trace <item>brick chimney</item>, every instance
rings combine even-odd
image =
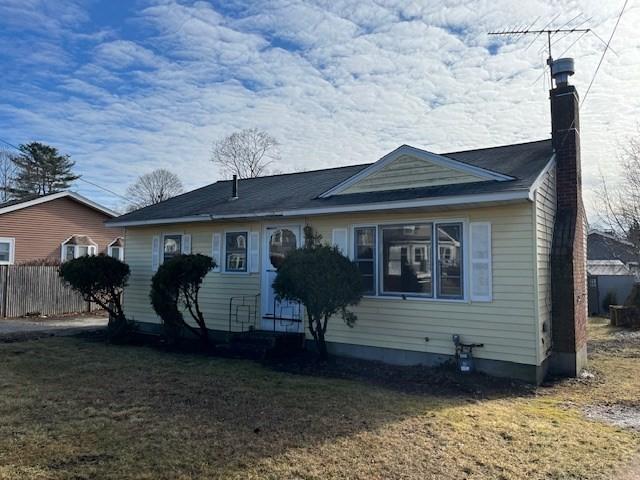
[[[569,84],[568,79],[574,72],[573,59],[563,58],[551,62],[551,70],[555,85],[550,92],[552,128],[552,142],[556,160],[557,208],[551,256],[552,322],[552,350],[549,368],[551,373],[564,376],[577,376],[586,365],[587,359],[587,286],[586,263],[586,220],[582,198],[579,115],[579,99],[575,87]]]

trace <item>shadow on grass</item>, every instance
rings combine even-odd
[[[214,357],[195,353],[162,351],[158,347],[105,344],[100,337],[83,335],[84,338],[52,338],[3,345],[0,351],[0,367],[3,395],[0,401],[0,449],[3,463],[42,472],[44,476],[100,477],[107,471],[115,478],[131,476],[136,472],[153,472],[153,478],[173,478],[177,472],[191,472],[195,477],[206,472],[237,472],[250,465],[300,449],[306,449],[379,429],[411,417],[433,414],[439,410],[478,402],[478,396],[509,390],[493,388],[492,380],[481,377],[458,378],[452,371],[436,369],[399,369],[368,362],[336,360],[322,367],[307,357],[296,358],[296,369],[282,361],[262,365],[252,361]]]

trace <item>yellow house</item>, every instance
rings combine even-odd
[[[579,139],[573,134],[567,143],[567,133],[577,130],[577,95],[574,88],[563,82],[552,91],[554,122],[553,139],[497,147],[439,154],[403,145],[372,164],[219,182],[114,219],[108,224],[125,228],[126,258],[132,273],[124,298],[126,316],[151,332],[161,325],[149,302],[150,277],[163,261],[179,253],[203,253],[213,257],[217,266],[206,278],[201,291],[201,302],[208,329],[219,338],[247,328],[303,335],[306,329],[301,306],[276,300],[271,286],[285,253],[300,246],[303,226],[310,225],[327,242],[338,246],[360,269],[367,293],[355,310],[358,320],[353,328],[334,318],[326,332],[330,353],[401,364],[438,364],[451,359],[455,352],[453,336],[458,335],[462,342],[483,344],[473,352],[478,369],[492,374],[541,381],[549,367],[560,373],[575,375],[585,362],[583,315],[579,289],[584,276],[580,269],[581,204],[579,186]]]

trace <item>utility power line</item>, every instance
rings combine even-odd
[[[607,42],[603,51],[600,59],[590,83],[586,91],[581,103],[581,107],[583,106],[593,84],[607,52],[610,48],[610,44],[616,31],[622,16],[625,10],[629,0],[625,0],[625,1],[618,17],[608,41]]]

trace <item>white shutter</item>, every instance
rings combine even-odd
[[[212,240],[212,257],[214,262],[216,266],[214,267],[212,271],[217,272],[221,272],[221,261],[222,263],[221,254],[221,233],[213,233]]]
[[[338,248],[343,255],[348,256],[348,236],[347,229],[343,228],[337,228],[332,230],[332,244]]]
[[[182,247],[182,254],[190,254],[191,252],[191,235],[187,234],[183,235],[182,236],[182,243],[181,241]]]
[[[249,232],[249,269],[250,273],[255,273],[259,272],[259,232]]]
[[[152,254],[151,267],[154,272],[158,270],[160,258],[160,236],[153,236],[152,241]]]
[[[487,222],[472,222],[470,225],[470,262],[471,300],[488,302],[492,301],[492,280],[491,235],[491,224]]]

